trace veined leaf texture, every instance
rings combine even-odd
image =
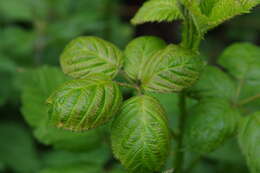
[[[150,173],[155,171],[159,171],[164,164],[167,158],[170,140],[170,136],[167,119],[166,119],[164,110],[160,104],[155,98],[148,96],[143,95],[134,97],[125,102],[122,108],[121,113],[117,116],[113,122],[112,127],[111,133],[112,147],[114,154],[129,171],[133,173]]]
[[[56,126],[65,129],[73,131],[83,131],[97,127],[105,123],[111,119],[117,112],[120,108],[122,100],[122,96],[118,86],[105,75],[98,74],[96,75],[92,75],[84,79],[72,80],[66,83],[55,91],[49,98],[47,102],[50,106],[50,122]]]
[[[60,58],[60,63],[64,73],[74,78],[84,78],[90,74],[98,73],[102,73],[113,78],[118,72],[123,64],[123,54],[116,46],[109,42],[99,38],[91,36],[83,36],[75,39],[70,42],[65,48]]]

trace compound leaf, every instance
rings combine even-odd
[[[139,9],[139,10],[135,16],[131,21],[134,24],[141,24],[147,22],[157,22],[166,21],[168,22],[179,19],[182,19],[182,15],[179,9],[177,0],[151,0],[147,2]]]
[[[233,135],[236,130],[237,124],[239,117],[238,112],[232,108],[228,102],[222,99],[203,99],[196,105],[191,109],[190,115],[187,122],[185,132],[185,144],[188,149],[195,151],[199,153],[207,153],[212,151],[216,149],[226,141],[229,137]]]
[[[111,43],[96,37],[91,36],[87,37],[79,37],[71,41],[65,48],[61,56],[60,60],[61,66],[65,74],[66,74],[74,78],[84,78],[90,74],[97,73],[102,73],[107,75],[113,78],[117,74],[121,67],[123,63],[123,55],[121,51],[117,47]]]
[[[141,85],[144,90],[152,92],[168,93],[171,92],[178,92],[190,87],[198,80],[199,76],[201,70],[203,65],[201,59],[197,55],[190,51],[176,45],[170,45],[163,49],[155,53],[143,69],[141,77]]]
[[[259,159],[260,151],[260,112],[257,112],[252,115],[248,116],[247,117],[242,119],[240,128],[239,133],[239,142],[242,150],[245,156],[249,167],[252,173],[258,173],[260,170],[260,157]]]
[[[125,51],[125,64],[124,69],[127,75],[132,79],[136,81],[137,81],[141,80],[141,76],[143,68],[144,68],[151,58],[157,51],[166,47],[166,43],[162,40],[159,38],[152,36],[144,36],[135,39],[128,44]]]
[[[137,96],[130,99],[124,103],[121,113],[115,119],[112,124],[111,135],[112,147],[115,157],[120,160],[123,165],[131,172],[146,173],[157,171],[163,166],[166,160],[169,147],[170,140],[170,136],[167,119],[166,119],[164,110],[158,101],[152,97],[143,95],[144,96]]]
[[[49,104],[50,120],[51,124],[59,128],[74,131],[84,131],[90,129],[95,128],[107,122],[117,113],[120,108],[122,100],[121,92],[118,87],[116,83],[110,80],[106,75],[98,74],[93,74],[84,79],[71,80],[60,87],[48,98],[47,103]]]

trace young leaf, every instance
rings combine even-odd
[[[189,94],[190,96],[195,98],[200,99],[208,97],[215,98],[222,98],[232,100],[235,94],[236,89],[235,87],[235,83],[231,80],[229,76],[219,69],[213,66],[207,66],[202,73],[202,74],[198,82],[190,89],[189,90]]]
[[[48,98],[47,102],[50,107],[50,122],[57,127],[73,131],[84,131],[90,129],[95,128],[105,123],[111,119],[117,112],[120,108],[122,100],[122,96],[118,86],[105,75],[99,74],[93,74],[84,79],[73,80],[66,83],[60,87]]]
[[[249,167],[252,173],[259,173],[260,171],[260,123],[260,112],[257,112],[252,115],[245,117],[247,118],[242,119],[240,128],[239,133],[239,142],[242,150],[245,156]]]
[[[169,22],[174,20],[181,19],[183,18],[181,13],[179,9],[178,2],[177,0],[151,0],[147,2],[139,9],[139,10],[135,16],[131,21],[134,24],[141,24],[147,22],[158,22],[165,21]]]
[[[212,10],[215,5],[219,0],[201,0],[200,3],[200,7],[201,11],[204,15],[208,16],[210,15]]]
[[[125,64],[124,69],[127,75],[132,79],[136,81],[140,81],[143,68],[145,67],[151,58],[157,51],[166,47],[166,43],[162,40],[156,37],[150,36],[144,36],[135,39],[128,44],[125,51]]]
[[[152,97],[143,95],[144,96],[137,96],[130,99],[124,103],[121,113],[117,116],[113,122],[111,131],[111,135],[112,147],[115,157],[120,160],[123,165],[131,172],[136,173],[148,173],[161,170],[160,169],[164,164],[167,158],[170,140],[170,135],[167,120],[164,111],[162,107],[158,101]]]
[[[232,135],[233,135],[236,129],[239,116],[238,112],[231,107],[228,102],[222,99],[205,99],[200,101],[197,105],[192,108],[191,109],[190,115],[187,122],[185,132],[185,144],[188,149],[195,151],[199,153],[207,153],[212,151],[216,149],[221,145]]]
[[[258,0],[217,0],[217,1],[212,9],[211,14],[209,18],[209,22],[210,28],[212,28],[222,23],[227,20],[232,18],[237,15],[239,15],[245,13],[249,13],[250,10],[257,5],[260,4],[260,1]]]
[[[191,87],[199,78],[199,74],[203,65],[201,59],[197,55],[190,51],[176,45],[168,45],[165,49],[161,50],[154,54],[146,65],[143,69],[141,77],[141,85],[144,90],[152,92],[159,92],[163,93],[178,92],[183,90],[183,89]]]
[[[99,38],[90,36],[91,37],[79,37],[73,40],[67,45],[65,49],[61,55],[60,62],[64,73],[74,78],[86,78],[89,74],[98,73],[102,73],[111,77],[115,77],[121,67],[123,63],[123,56],[121,51],[113,44]]]

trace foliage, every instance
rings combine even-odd
[[[260,2],[259,0],[203,0],[199,1],[181,0],[147,0],[131,21],[135,25],[150,22],[167,22],[182,20],[182,39],[180,43],[166,43],[163,39],[153,36],[142,36],[134,39],[128,43],[132,29],[121,21],[117,15],[119,1],[100,0],[92,1],[79,0],[75,2],[71,0],[42,1],[24,0],[0,1],[1,26],[0,35],[3,40],[0,44],[0,77],[4,85],[0,87],[0,105],[5,121],[0,123],[0,172],[11,171],[15,172],[66,173],[117,173],[130,172],[150,173],[155,172],[198,173],[210,173],[227,172],[245,173],[249,170],[253,173],[259,172],[259,132],[260,82],[260,48],[250,43],[235,43],[227,47],[219,57],[215,65],[208,65],[201,56],[200,44],[208,31],[237,15],[247,13]],[[17,122],[11,122],[12,114],[20,114],[14,110],[10,113],[5,111],[11,103],[19,106],[19,94],[21,103],[20,110],[28,127],[18,118]],[[57,64],[60,55],[61,70],[49,64]]]

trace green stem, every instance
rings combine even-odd
[[[260,99],[260,94],[257,94],[257,95],[247,98],[238,103],[239,106],[241,106],[249,103],[256,100],[256,99]]]
[[[195,25],[194,22],[193,18],[193,14],[191,14],[187,8],[183,5],[181,5],[181,7],[182,13],[185,19],[184,24],[183,22],[182,39],[181,46],[182,46],[195,52],[199,52],[198,51],[202,37]]]
[[[182,173],[183,171],[184,154],[182,150],[183,148],[183,142],[184,132],[186,120],[186,96],[184,92],[181,92],[179,96],[179,108],[180,112],[179,121],[179,129],[180,133],[179,137],[177,141],[177,148],[175,164],[175,172],[178,173]]]
[[[134,85],[122,82],[116,82],[118,85],[123,87],[136,89],[138,88]]]

